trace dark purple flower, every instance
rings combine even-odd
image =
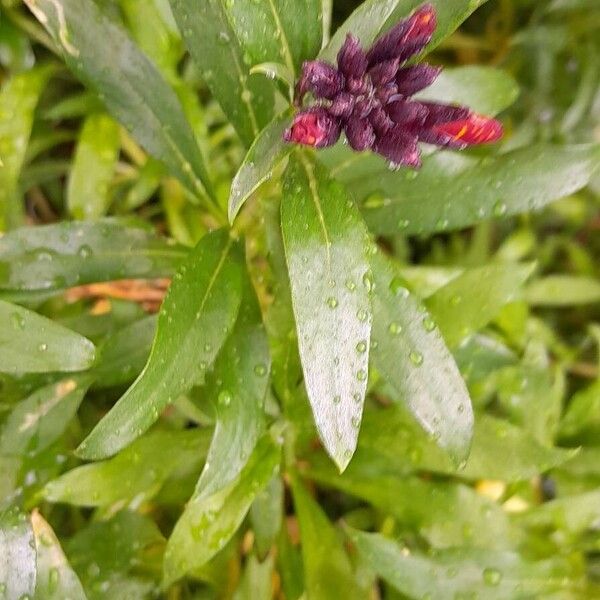
[[[419,142],[460,149],[470,145],[494,142],[502,137],[502,125],[496,120],[476,114],[466,107],[414,100],[410,97],[434,82],[441,69],[427,64],[405,66],[406,62],[421,52],[430,41],[436,26],[436,14],[433,5],[425,4],[374,42],[369,50],[365,51],[357,38],[349,33],[337,57],[337,68],[323,61],[309,61],[304,63],[301,77],[296,87],[296,105],[301,106],[306,94],[311,93],[317,104],[298,112],[291,127],[283,135],[287,141],[320,148],[335,144],[343,130],[350,146],[357,151],[374,150],[395,165],[420,166]]]

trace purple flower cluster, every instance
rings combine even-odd
[[[475,114],[466,107],[414,100],[411,96],[433,83],[441,69],[427,64],[406,65],[407,61],[420,52],[430,41],[436,26],[436,14],[433,5],[424,4],[407,19],[399,22],[389,32],[377,39],[368,51],[364,50],[357,38],[349,34],[337,57],[337,68],[324,61],[309,61],[304,63],[301,77],[296,86],[296,104],[300,107],[309,92],[318,103],[299,111],[284,136],[287,141],[320,148],[335,144],[343,131],[350,146],[357,151],[374,150],[395,165],[405,165],[417,168],[421,165],[418,141],[445,147],[462,148],[470,145],[497,141],[502,135],[502,126],[498,121]]]

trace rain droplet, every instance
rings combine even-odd
[[[356,376],[359,381],[365,381],[367,378],[367,372],[364,370],[362,369],[358,371]]]
[[[499,200],[494,204],[493,211],[494,216],[499,217],[501,217],[505,215],[507,211],[507,206],[503,201]]]
[[[360,341],[356,346],[356,350],[361,354],[366,352],[367,348],[367,343],[364,341]]]
[[[450,299],[450,304],[454,306],[456,306],[462,302],[462,298],[460,295],[456,294]]]
[[[420,352],[416,351],[411,351],[409,355],[409,357],[411,361],[414,365],[419,366],[423,364],[423,360],[424,360],[423,356]]]
[[[487,568],[483,570],[483,579],[486,585],[491,586],[498,586],[502,579],[502,573],[498,569],[492,568]]]
[[[430,332],[434,330],[436,326],[435,322],[429,317],[425,317],[423,320],[423,326],[427,332]]]
[[[346,288],[350,291],[355,291],[356,287],[356,285],[353,280],[348,279],[345,283]]]
[[[409,290],[405,287],[404,282],[401,278],[395,276],[390,283],[389,288],[394,295],[399,297],[406,298],[409,296]]]
[[[92,248],[88,245],[82,245],[78,250],[78,254],[80,258],[86,259],[92,256],[93,252]]]
[[[409,220],[405,219],[400,219],[397,224],[399,229],[403,230],[407,229],[410,223]]]
[[[402,331],[402,327],[399,323],[395,322],[393,322],[388,326],[388,331],[393,335],[399,335]]]
[[[363,276],[362,280],[364,285],[369,293],[373,291],[374,285],[373,276],[371,272],[367,271]]]
[[[39,343],[38,349],[40,352],[44,352],[48,349],[48,345],[45,343],[41,343],[40,345]]]
[[[254,368],[254,372],[257,376],[261,377],[265,376],[267,372],[267,368],[264,364],[260,363],[261,364],[257,364]]]
[[[334,297],[329,297],[326,301],[327,306],[329,306],[329,308],[333,309],[337,308],[338,304],[339,304],[337,299]]]
[[[23,316],[19,313],[16,312],[11,315],[11,321],[13,328],[19,330],[23,330],[25,326],[25,320]]]
[[[360,426],[361,421],[359,417],[352,417],[351,420],[352,427],[356,428],[357,430]]]
[[[336,404],[336,405],[341,403],[341,396],[339,395],[335,395],[333,399],[334,404]]]
[[[229,406],[232,400],[232,396],[231,393],[227,390],[223,390],[219,393],[218,397],[218,401],[219,405],[224,406]]]
[[[359,311],[357,313],[357,318],[362,322],[366,322],[368,318],[368,312],[364,309],[359,309]]]

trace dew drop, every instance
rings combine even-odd
[[[362,369],[358,371],[356,376],[359,381],[365,381],[367,378],[367,372],[364,370]]]
[[[505,215],[507,211],[507,206],[503,201],[499,200],[494,204],[493,211],[494,216],[499,217],[501,217]]]
[[[399,335],[402,331],[402,327],[399,323],[395,322],[393,322],[388,326],[388,331],[393,335]]]
[[[434,330],[436,326],[435,322],[429,317],[425,317],[423,320],[423,325],[424,329],[428,332],[430,332]]]
[[[358,318],[360,322],[366,322],[368,318],[368,312],[364,309],[359,309],[359,310],[357,313],[357,318]]]
[[[329,297],[328,299],[327,297],[326,303],[329,308],[333,309],[337,308],[338,304],[339,304],[338,300],[334,297]]]
[[[349,280],[346,280],[345,285],[348,290],[352,292],[355,291],[356,287],[356,284],[351,279],[347,279]]]
[[[361,354],[366,352],[367,348],[367,343],[364,341],[360,341],[356,346],[356,350]]]
[[[410,223],[409,220],[405,219],[400,219],[397,224],[399,229],[402,230],[403,230],[407,229]]]
[[[358,429],[360,428],[360,425],[361,421],[359,417],[352,417],[351,420],[351,424],[353,428]]]
[[[77,252],[79,257],[83,259],[86,259],[92,256],[93,252],[92,248],[88,245],[82,245],[78,250]]]
[[[483,570],[483,579],[486,585],[491,586],[498,586],[502,579],[502,573],[498,569],[492,568],[487,568]]]
[[[341,396],[339,395],[335,395],[333,399],[333,403],[337,405],[341,403]]]
[[[40,345],[39,343],[38,349],[40,352],[44,352],[47,351],[48,347],[49,346],[45,343],[41,343]]]
[[[232,396],[230,392],[227,390],[223,390],[219,393],[218,397],[218,401],[219,405],[224,406],[229,406],[232,400]]]
[[[261,377],[265,376],[267,372],[267,368],[264,364],[260,363],[261,364],[257,364],[254,368],[254,372],[257,376]]]
[[[419,352],[414,350],[410,352],[409,357],[411,361],[414,365],[419,366],[423,364],[423,359],[424,361],[423,355]]]

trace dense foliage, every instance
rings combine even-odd
[[[460,151],[423,146],[421,169],[394,168],[374,152],[356,152],[342,143],[320,151],[288,144],[284,138],[296,111],[291,102],[304,60],[334,60],[349,31],[367,46],[422,4],[415,0],[0,0],[0,599],[330,599],[591,598],[600,596],[600,12],[597,0],[433,0],[437,23],[426,61],[446,68],[417,99],[460,104],[503,121],[505,136],[499,143]]]

